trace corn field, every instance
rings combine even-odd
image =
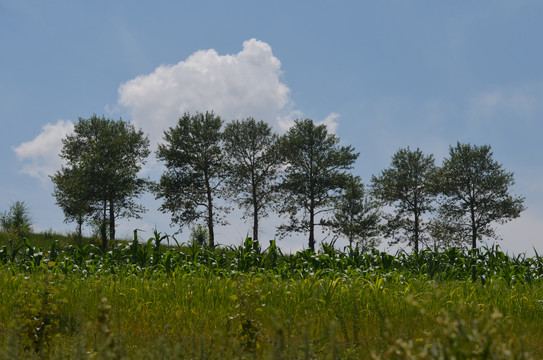
[[[107,253],[90,244],[80,246],[51,241],[47,248],[34,247],[30,240],[9,241],[0,251],[0,359],[356,359],[537,359],[543,346],[543,257],[509,256],[496,247],[465,251],[456,249],[441,251],[426,250],[413,254],[402,252],[392,255],[373,249],[367,251],[357,248],[336,249],[326,244],[318,252],[302,251],[295,254],[283,254],[273,241],[267,249],[260,249],[248,238],[242,246],[210,249],[194,244],[166,244],[168,238],[156,232],[154,237],[142,242],[137,235],[131,243],[119,243]]]

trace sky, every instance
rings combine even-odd
[[[389,166],[392,155],[400,148],[420,148],[425,154],[433,154],[438,165],[457,142],[491,146],[495,160],[516,175],[512,193],[524,197],[527,210],[517,219],[499,227],[501,248],[513,254],[543,252],[543,49],[540,42],[543,34],[543,2],[535,0],[413,1],[282,1],[138,1],[0,0],[0,211],[6,211],[15,200],[28,204],[36,231],[71,232],[76,224],[67,224],[55,201],[49,176],[60,168],[61,139],[72,132],[74,122],[96,114],[129,121],[149,135],[154,150],[168,127],[174,126],[182,113],[212,110],[226,121],[251,116],[269,123],[279,133],[284,133],[296,118],[309,118],[326,125],[346,145],[352,145],[360,155],[352,171],[366,182]],[[170,216],[157,211],[160,203],[149,194],[140,200],[148,209],[142,220],[121,221],[116,233],[129,238],[136,227],[150,237],[154,228],[170,235],[179,229],[170,227]],[[235,211],[230,217],[232,225],[215,230],[220,244],[239,244],[252,228]],[[262,239],[273,239],[280,218],[262,219]],[[282,248],[293,251],[307,246],[305,237],[292,237],[280,241]],[[157,181],[162,170],[152,154],[142,173]],[[177,237],[184,241],[190,232],[186,230]]]

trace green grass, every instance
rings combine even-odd
[[[58,241],[61,246],[76,245],[93,244],[97,246],[100,244],[100,240],[90,237],[85,237],[80,241],[78,240],[76,235],[70,234],[61,234],[51,231],[47,231],[38,233],[31,233],[28,237],[30,244],[34,247],[40,248],[49,251],[53,241]],[[16,243],[21,240],[19,237],[13,234],[0,231],[0,246],[9,246],[9,242]],[[113,242],[113,245],[121,243],[125,243],[129,240],[124,239],[120,239]]]
[[[306,251],[286,256],[273,246],[264,252],[254,250],[249,240],[241,246],[211,250],[196,246],[164,247],[152,238],[144,242],[118,243],[105,253],[90,245],[78,246],[66,239],[57,242],[37,235],[15,252],[6,247],[0,251],[0,359],[157,359],[523,359],[538,358],[543,348],[543,283],[542,258],[510,257],[496,248],[469,251],[449,250],[441,252],[427,250],[413,256],[402,253],[391,255],[375,251],[364,253],[355,248],[339,251],[329,246],[316,253]]]
[[[0,286],[4,292],[1,302],[0,324],[4,349],[14,346],[9,334],[16,331],[19,344],[26,344],[28,350],[23,352],[24,345],[17,348],[26,358],[36,352],[42,357],[45,351],[31,341],[37,336],[34,331],[47,317],[50,325],[41,336],[49,345],[48,353],[68,349],[73,352],[82,347],[87,355],[97,352],[108,338],[115,344],[113,351],[125,358],[144,358],[142,353],[164,351],[172,359],[175,352],[183,358],[198,358],[205,352],[204,358],[305,358],[331,358],[335,350],[337,358],[369,358],[372,353],[385,357],[398,339],[413,340],[422,347],[436,342],[436,337],[446,339],[445,331],[456,321],[464,322],[464,331],[481,332],[488,321],[493,320],[491,329],[477,335],[484,341],[496,342],[520,355],[522,349],[535,356],[541,348],[543,332],[540,325],[543,316],[539,299],[543,298],[543,285],[525,285],[512,288],[500,281],[485,285],[462,282],[435,283],[417,279],[399,282],[374,282],[359,278],[310,278],[291,280],[245,275],[229,278],[183,276],[143,278],[132,275],[126,276],[81,277],[39,273],[14,275],[4,269],[0,274]],[[491,318],[495,310],[502,318]],[[474,320],[482,323],[480,330]]]

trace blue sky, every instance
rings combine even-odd
[[[7,210],[11,202],[21,200],[29,205],[37,230],[73,231],[74,224],[64,224],[62,212],[55,204],[48,175],[61,166],[57,155],[61,140],[78,118],[95,114],[130,120],[148,134],[155,145],[164,129],[175,124],[181,112],[213,110],[227,120],[249,116],[268,121],[278,132],[284,131],[294,118],[309,118],[329,124],[345,144],[352,144],[360,154],[354,171],[366,181],[389,165],[392,154],[402,147],[420,148],[440,162],[456,141],[492,145],[494,158],[515,174],[514,194],[525,196],[528,209],[517,220],[500,227],[503,248],[513,253],[543,249],[543,81],[543,21],[543,2],[526,0],[510,1],[272,1],[58,1],[0,0],[0,169],[0,210]],[[142,200],[150,208],[142,221],[121,222],[117,233],[128,236],[134,228],[171,232],[168,216],[155,211],[159,205],[150,195]],[[250,223],[239,222],[234,213],[231,227],[217,230],[224,243],[238,243],[250,230]],[[272,238],[277,219],[264,220],[263,238]],[[294,249],[306,246],[306,239],[283,239],[284,248]],[[151,157],[145,171],[151,178],[158,179],[159,167]]]

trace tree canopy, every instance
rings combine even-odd
[[[442,221],[452,227],[452,231],[447,232],[450,236],[452,232],[460,241],[471,243],[472,248],[477,248],[477,241],[484,237],[497,238],[497,234],[491,225],[495,223],[502,224],[520,216],[520,214],[524,209],[522,197],[515,197],[510,194],[510,187],[514,185],[513,173],[506,172],[499,163],[493,160],[493,154],[489,145],[477,146],[458,142],[456,146],[449,149],[449,157],[444,160],[442,166],[438,172],[438,190],[443,195],[440,206],[440,217]]]
[[[255,246],[258,246],[259,232],[259,218],[267,215],[267,210],[273,202],[275,182],[280,172],[281,156],[277,144],[278,136],[272,132],[271,126],[263,121],[257,121],[253,118],[248,118],[241,121],[236,120],[227,124],[223,134],[225,150],[227,155],[226,160],[228,171],[228,178],[229,196],[241,207],[245,209],[245,215],[251,216],[253,220],[253,238]]]
[[[335,210],[332,218],[325,222],[327,226],[331,227],[336,234],[346,237],[351,247],[355,243],[361,245],[364,249],[369,247],[376,246],[379,244],[381,214],[379,209],[379,205],[366,191],[360,177],[351,175],[336,200]]]
[[[187,225],[204,217],[208,230],[210,247],[215,245],[214,225],[218,222],[224,225],[225,221],[220,216],[222,211],[227,211],[226,207],[220,206],[217,200],[225,196],[224,182],[226,175],[225,155],[222,146],[222,119],[211,112],[193,114],[185,113],[179,120],[176,127],[170,128],[164,134],[164,143],[160,144],[157,151],[157,156],[159,160],[163,161],[166,168],[155,190],[157,198],[164,200],[159,210],[171,213],[172,223],[181,226]]]
[[[11,205],[9,210],[4,212],[0,213],[0,226],[1,230],[12,234],[19,237],[24,237],[28,236],[32,228],[32,219],[30,215],[30,211],[28,207],[24,201],[14,201]]]
[[[134,201],[147,189],[148,181],[137,176],[149,154],[149,140],[141,130],[136,131],[133,125],[122,120],[115,121],[94,115],[88,119],[80,118],[74,127],[74,134],[68,136],[64,139],[60,157],[65,160],[65,165],[51,177],[55,186],[54,195],[58,204],[63,210],[67,221],[75,221],[81,222],[84,217],[92,218],[100,224],[100,232],[102,240],[102,248],[106,248],[108,239],[115,239],[115,219],[127,217],[138,217],[146,209]]]
[[[246,217],[252,217],[252,247],[259,249],[260,220],[272,210],[288,219],[277,228],[277,235],[284,237],[294,232],[308,234],[308,248],[314,252],[316,244],[316,226],[331,229],[335,237],[344,237],[351,245],[376,246],[382,237],[394,245],[404,241],[416,251],[432,242],[442,247],[470,244],[474,249],[483,237],[499,238],[492,225],[502,224],[520,216],[524,208],[524,198],[511,195],[510,190],[514,184],[513,173],[506,172],[494,159],[490,147],[458,143],[451,148],[441,167],[436,167],[433,155],[424,155],[420,149],[400,148],[393,156],[389,167],[371,178],[371,189],[368,193],[361,179],[350,172],[359,154],[350,146],[341,146],[337,136],[328,132],[326,125],[317,125],[311,119],[295,120],[294,124],[283,136],[278,136],[267,123],[250,117],[224,124],[222,119],[212,112],[186,114],[178,119],[177,124],[164,132],[163,143],[159,144],[155,155],[166,167],[156,184],[138,176],[150,152],[148,138],[131,124],[93,115],[90,119],[79,118],[73,133],[64,139],[60,156],[65,163],[52,177],[56,202],[62,208],[67,222],[77,221],[80,238],[85,221],[99,231],[104,250],[109,239],[115,239],[115,225],[117,218],[138,217],[146,209],[135,201],[150,188],[162,203],[159,210],[170,214],[172,223],[182,228],[196,222],[198,226],[192,230],[197,243],[215,246],[215,226],[227,224],[226,217],[230,210],[229,201],[238,205]],[[9,216],[4,212],[1,225],[6,229]]]
[[[296,120],[294,124],[280,140],[280,147],[286,164],[279,187],[283,195],[280,213],[289,215],[289,223],[282,225],[279,229],[281,233],[291,232],[309,232],[308,244],[310,249],[314,251],[315,247],[315,226],[320,223],[316,221],[316,216],[328,212],[333,209],[333,200],[346,183],[348,177],[348,173],[359,154],[350,146],[339,146],[339,138],[333,134],[329,134],[325,125],[315,125],[312,119]]]
[[[65,222],[77,222],[77,236],[80,242],[82,238],[82,227],[86,218],[92,216],[93,212],[92,194],[90,194],[90,188],[82,185],[84,184],[84,174],[81,168],[73,166],[69,168],[63,166],[52,178],[55,185],[53,196],[56,198],[57,203],[63,210],[65,218]]]
[[[386,229],[387,235],[393,239],[392,243],[406,241],[418,252],[420,243],[425,239],[425,228],[422,216],[433,209],[434,193],[432,179],[436,169],[433,155],[424,155],[420,149],[413,151],[408,148],[400,149],[393,155],[390,167],[382,171],[381,175],[372,177],[372,191],[375,197],[385,205],[394,206],[395,214],[387,217]]]

